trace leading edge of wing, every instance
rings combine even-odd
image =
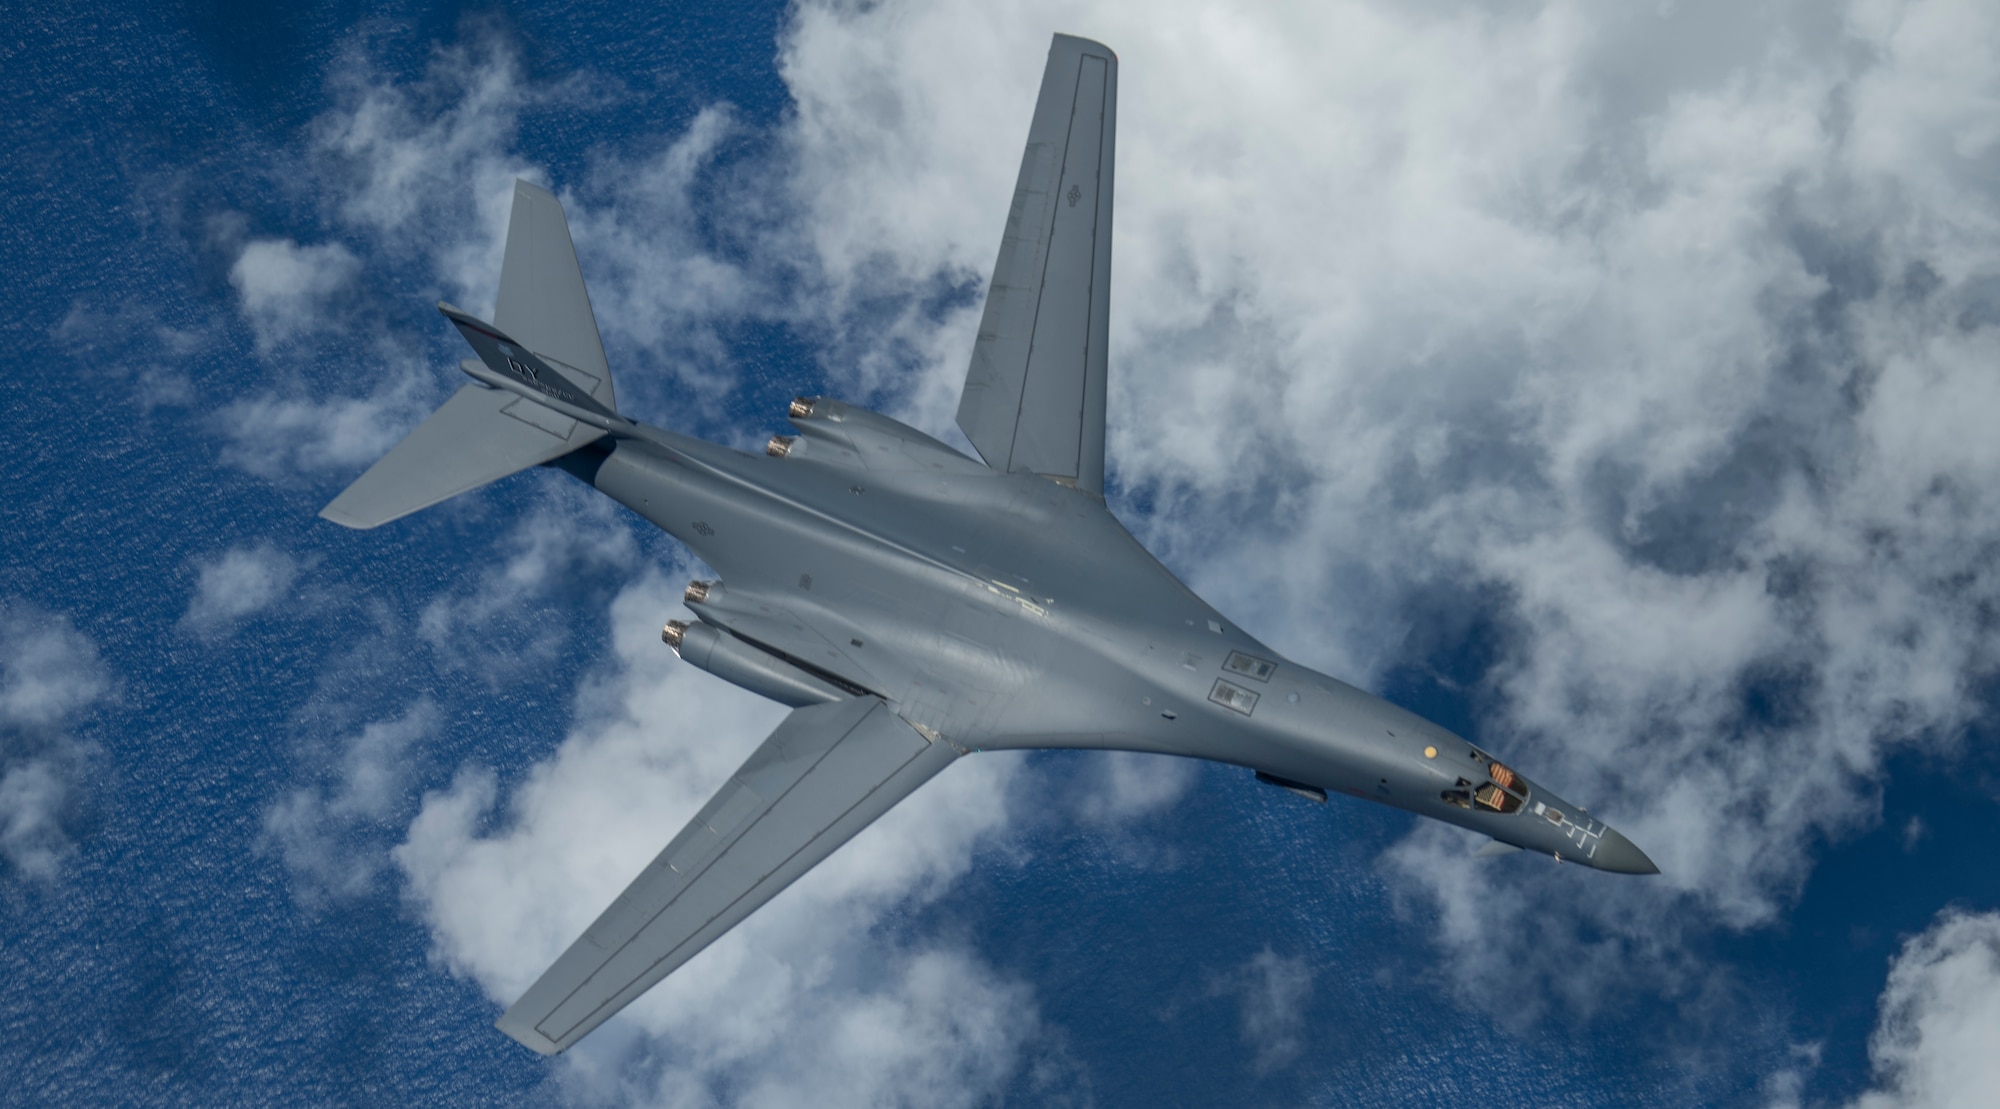
[[[565,1050],[696,954],[949,764],[958,753],[945,743],[929,741],[878,699],[867,697],[798,709],[791,713],[680,833],[543,975],[495,1023],[505,1034],[544,1055]]]

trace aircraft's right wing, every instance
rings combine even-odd
[[[1052,45],[957,416],[958,424],[990,467],[1049,475],[1093,492],[1102,493],[1117,69],[1117,57],[1100,43],[1058,34]]]
[[[958,752],[942,742],[928,740],[876,698],[867,697],[796,709],[631,885],[496,1023],[503,1032],[544,1055],[565,1050],[755,910],[951,762]]]

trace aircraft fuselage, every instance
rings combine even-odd
[[[779,457],[753,455],[657,428],[615,438],[556,463],[681,540],[722,577],[705,601],[690,604],[702,621],[887,700],[904,719],[962,750],[1080,747],[1179,755],[1243,766],[1302,793],[1341,792],[1466,827],[1499,841],[1605,869],[1651,873],[1652,865],[1618,833],[1436,724],[1360,689],[1286,658],[1224,618],[1149,554],[1094,495],[1032,474],[995,471],[885,416],[818,398]]]

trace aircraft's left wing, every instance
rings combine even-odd
[[[958,424],[989,467],[1038,473],[1101,495],[1103,483],[1117,72],[1117,57],[1103,44],[1059,34],[1053,40],[957,414]]]
[[[928,740],[874,697],[796,709],[637,879],[496,1023],[509,1036],[543,1054],[562,1052],[721,935],[950,763],[958,753],[946,744]]]

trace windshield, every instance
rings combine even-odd
[[[1491,780],[1478,787],[1473,796],[1475,803],[1481,807],[1501,813],[1512,813],[1518,811],[1525,802],[1525,789],[1519,778],[1510,769],[1499,763],[1489,763],[1489,775]]]
[[[1519,811],[1526,801],[1527,785],[1508,768],[1494,761],[1488,765],[1489,780],[1476,786],[1465,778],[1457,779],[1456,788],[1443,791],[1439,799],[1460,808],[1479,808],[1508,815]]]

